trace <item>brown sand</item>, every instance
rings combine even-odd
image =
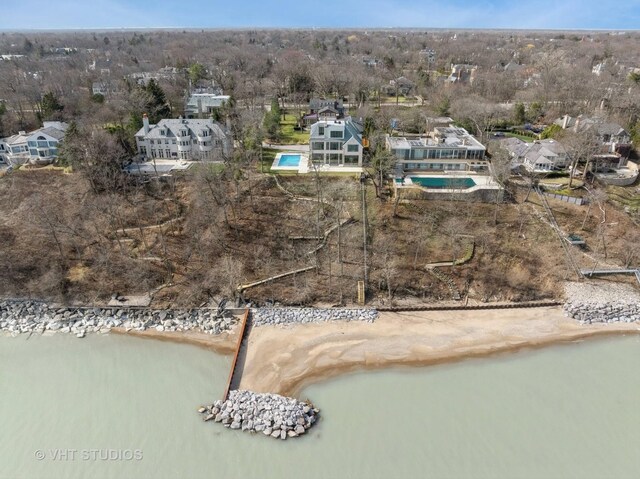
[[[153,329],[141,331],[132,330],[128,331],[120,327],[111,329],[115,334],[129,335],[145,339],[153,339],[190,344],[208,349],[220,354],[230,355],[235,352],[237,341],[237,337],[239,329],[236,327],[230,331],[215,335],[195,331],[175,332],[160,332]]]
[[[434,311],[426,312],[382,313],[375,323],[353,322],[334,322],[285,326],[263,326],[251,328],[240,388],[293,396],[298,395],[304,386],[350,371],[361,369],[378,369],[394,366],[421,366],[557,343],[573,341],[597,335],[636,333],[640,332],[640,325],[623,323],[583,325],[565,317],[561,307],[465,311]],[[233,331],[219,335],[191,332],[125,331],[117,327],[114,332],[138,337],[183,342],[207,348],[223,354],[233,354],[239,328],[235,327]]]
[[[377,369],[397,365],[425,365],[512,350],[574,340],[596,335],[638,332],[640,328],[637,324],[616,323],[612,324],[582,325],[565,317],[560,307],[501,310],[412,312],[402,313],[383,313],[375,323],[343,322],[298,325],[285,327],[265,326],[252,328],[240,388],[261,392],[271,392],[295,397],[307,385],[355,369]]]

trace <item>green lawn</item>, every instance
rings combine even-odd
[[[270,169],[272,165],[276,155],[280,151],[276,149],[266,148],[262,148],[262,163],[258,162],[257,166],[258,172],[270,173],[271,171]]]
[[[309,132],[305,131],[298,131],[294,130],[296,123],[296,116],[291,114],[283,115],[280,123],[281,129],[281,138],[279,142],[281,144],[308,144],[309,140]]]
[[[634,189],[627,187],[607,186],[606,190],[610,200],[624,207],[629,207],[631,210],[636,211],[640,210],[640,194],[635,193]]]
[[[533,142],[535,139],[531,137],[515,133],[511,133],[505,132],[505,137],[511,137],[518,138],[526,142]]]

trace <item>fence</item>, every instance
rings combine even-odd
[[[573,204],[579,205],[583,205],[587,203],[587,201],[585,198],[577,197],[573,197],[565,195],[561,195],[552,193],[545,193],[544,192],[545,196],[549,197]]]

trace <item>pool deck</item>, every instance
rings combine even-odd
[[[407,173],[404,179],[404,183],[399,183],[394,179],[394,188],[410,188],[419,189],[433,193],[451,194],[452,193],[471,193],[480,190],[500,190],[501,186],[494,181],[491,176],[474,174],[423,174],[417,173],[415,174]],[[469,178],[473,180],[475,185],[468,188],[429,188],[413,182],[410,177],[425,178],[432,178],[455,179]]]
[[[271,171],[282,171],[304,173],[308,173],[308,165],[309,161],[308,156],[298,152],[290,152],[284,151],[277,154],[275,158],[271,167]],[[280,165],[280,161],[283,156],[290,156],[288,155],[299,156],[300,160],[297,165],[293,165],[289,166],[285,165]]]
[[[365,170],[361,167],[355,166],[325,165],[313,165],[308,156],[295,151],[284,151],[277,154],[272,164],[271,171],[294,172],[301,174],[315,173],[317,167],[317,172],[325,174],[328,173],[347,173],[358,174]],[[292,166],[280,165],[280,158],[287,155],[300,155],[300,161],[298,165]]]

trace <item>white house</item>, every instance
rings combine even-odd
[[[567,167],[569,160],[567,152],[563,145],[557,141],[552,139],[537,140],[531,143],[527,143],[516,138],[509,138],[501,141],[501,146],[505,148],[509,152],[512,159],[512,168],[522,165],[529,171],[537,173],[544,173],[563,169]]]
[[[363,142],[360,128],[349,118],[344,119],[328,120],[319,121],[311,126],[310,140],[310,157],[314,164],[322,164],[336,166],[362,166],[363,158]]]
[[[185,117],[189,118],[198,117],[210,116],[213,111],[222,107],[224,103],[229,102],[231,96],[227,95],[222,95],[204,92],[202,93],[197,92],[190,94],[185,104]]]
[[[150,125],[146,114],[143,119],[143,126],[135,135],[138,153],[146,158],[157,159],[213,160],[221,160],[231,155],[233,146],[232,138],[229,130],[211,119],[161,119],[158,124]]]
[[[51,122],[45,121],[42,128],[29,132],[21,131],[17,134],[0,140],[0,157],[4,162],[15,166],[27,163],[34,164],[40,164],[51,163],[57,158],[59,146],[63,139],[68,126],[66,123],[54,121]]]

